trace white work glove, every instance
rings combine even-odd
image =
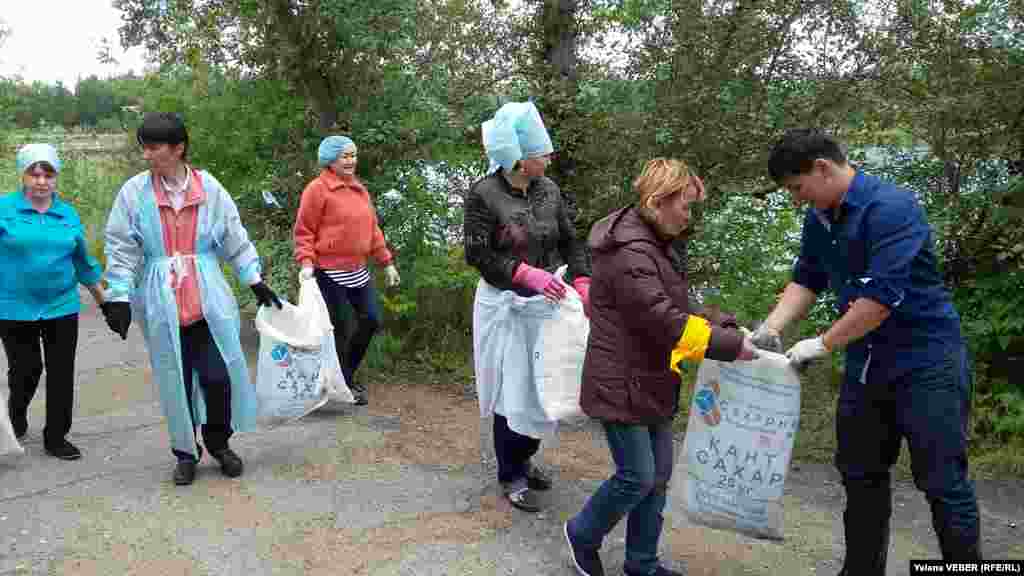
[[[778,353],[782,353],[783,348],[780,333],[762,323],[757,328],[750,337],[754,346],[761,349]]]
[[[397,269],[393,264],[389,264],[384,270],[385,274],[385,282],[386,286],[390,288],[398,286],[400,282],[400,277],[399,273]]]
[[[786,355],[789,360],[791,365],[798,370],[804,370],[811,361],[821,358],[829,354],[829,350],[825,347],[822,336],[819,336],[814,338],[806,339],[799,341],[786,352]]]
[[[314,274],[314,269],[311,267],[303,267],[300,272],[299,276],[300,282],[309,280],[313,278]]]

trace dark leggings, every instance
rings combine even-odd
[[[204,445],[212,453],[216,453],[228,447],[228,441],[233,433],[231,426],[231,383],[227,368],[205,320],[201,320],[181,329],[181,342],[182,364],[187,402],[190,416],[194,413],[192,395],[191,378],[194,372],[204,396],[206,410],[206,423],[201,427]],[[195,460],[191,454],[174,450],[175,456],[180,460]]]
[[[495,450],[498,467],[498,482],[507,483],[523,480],[526,476],[529,461],[538,451],[540,444],[540,440],[519,434],[509,428],[507,419],[499,414],[494,414],[493,424]]]
[[[365,286],[354,288],[342,287],[332,280],[320,269],[315,269],[315,276],[329,311],[330,319],[335,327],[334,334],[336,350],[346,381],[351,384],[355,373],[362,361],[373,337],[380,326],[380,314],[372,279]],[[357,328],[350,341],[346,341],[344,307],[346,303],[351,304],[357,315]]]
[[[78,330],[78,313],[57,318],[33,321],[0,320],[0,335],[9,364],[8,375],[10,394],[8,410],[15,432],[21,435],[27,427],[27,410],[40,382],[44,367],[47,375],[46,423],[43,431],[44,443],[52,446],[63,440],[70,430],[74,400],[74,377]]]

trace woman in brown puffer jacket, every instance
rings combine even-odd
[[[591,328],[583,372],[581,403],[584,413],[602,422],[617,472],[605,481],[580,512],[563,527],[573,560],[580,574],[595,576],[604,575],[598,552],[604,538],[623,517],[628,515],[624,572],[628,576],[650,575],[669,576],[679,574],[659,564],[657,552],[673,458],[671,421],[677,411],[681,381],[677,364],[683,360],[698,362],[705,357],[724,361],[753,360],[757,353],[731,316],[716,314],[707,319],[687,301],[687,279],[672,267],[670,245],[689,227],[691,203],[704,200],[703,182],[680,160],[656,159],[649,161],[633,185],[640,202],[614,212],[594,225],[587,241],[594,257],[590,302]]]

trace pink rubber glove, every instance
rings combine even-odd
[[[578,277],[573,282],[573,287],[579,294],[582,301],[585,314],[589,319],[590,313],[589,291],[591,283],[591,279],[588,277]]]
[[[555,301],[561,300],[565,294],[565,285],[562,283],[550,273],[542,269],[533,267],[524,263],[520,263],[515,272],[512,279],[513,283],[521,286],[526,287]]]

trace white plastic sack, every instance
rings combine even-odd
[[[278,425],[300,418],[322,406],[329,400],[329,384],[341,400],[345,392],[350,399],[351,392],[345,383],[334,351],[333,330],[324,301],[314,279],[301,282],[298,307],[282,300],[282,309],[264,306],[259,308],[255,321],[260,340],[257,372],[256,393],[259,406],[258,419],[266,426]]]
[[[333,326],[331,322],[326,303],[315,280],[310,279],[302,282],[300,286],[299,305],[300,310],[307,301],[309,308],[308,313],[312,318],[311,324],[315,330],[323,333],[320,342],[322,362],[320,373],[322,383],[326,390],[328,402],[355,404],[356,400],[345,380],[336,350]]]
[[[696,524],[726,529],[762,538],[783,539],[782,496],[800,416],[800,380],[784,355],[761,350],[759,359],[749,362],[724,363],[705,359],[699,369],[690,408],[685,440],[673,474],[672,491],[682,502],[682,507],[690,521]]]
[[[0,389],[0,457],[21,455],[25,451],[16,438],[9,416],[7,408],[7,395],[4,390]]]
[[[356,400],[344,377],[336,350],[333,327],[323,338],[321,347],[323,362],[320,374],[327,393],[328,402],[337,403],[354,404]]]
[[[571,286],[567,286],[566,295],[558,304],[554,316],[543,321],[533,354],[534,376],[541,405],[548,418],[553,421],[565,421],[581,418],[583,414],[580,403],[582,373],[590,327],[584,311],[581,297]],[[567,267],[563,266],[556,271],[556,277],[561,280]]]

